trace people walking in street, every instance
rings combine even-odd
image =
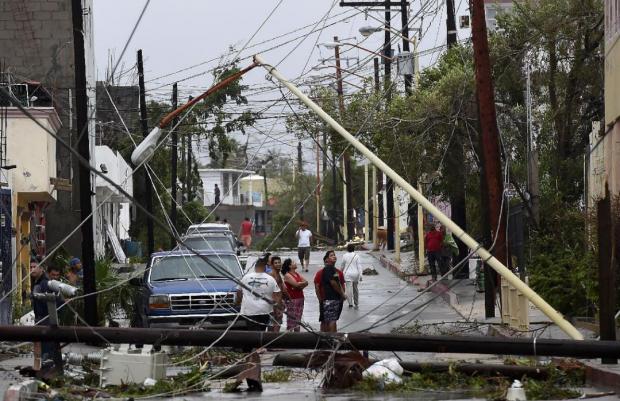
[[[297,231],[295,235],[298,240],[298,255],[302,269],[302,271],[309,272],[310,247],[311,249],[312,233],[308,228],[308,224],[305,222],[301,222],[300,227]]]
[[[325,300],[322,286],[321,281],[323,277],[323,271],[326,267],[323,267],[318,270],[314,276],[314,292],[316,296],[319,301],[319,322],[321,325],[321,331],[325,332],[328,331],[328,326],[326,321],[324,318],[324,300]],[[336,269],[340,283],[343,287],[343,289],[345,285],[344,280],[344,275],[341,270]],[[331,254],[336,258],[336,254],[332,251],[328,251],[323,258],[323,263],[327,264]],[[334,259],[334,267],[336,262]],[[341,309],[342,312],[342,306]]]
[[[288,300],[289,296],[286,290],[281,272],[282,262],[280,257],[273,255],[270,260],[271,271],[269,274],[273,277],[277,284],[281,294],[282,301],[285,301],[279,306],[274,306],[272,314],[271,324],[269,330],[273,332],[279,332],[283,321],[283,317],[285,309],[285,304],[284,302]]]
[[[237,304],[241,306],[240,313],[246,321],[248,331],[265,331],[269,325],[272,309],[276,306],[281,306],[282,304],[280,289],[273,277],[264,271],[267,263],[267,258],[259,258],[255,265],[254,271],[249,271],[241,280],[241,284],[237,290]],[[247,360],[251,367],[248,368],[249,372],[246,377],[248,387],[248,391],[262,391],[260,364],[260,358],[257,351],[251,353]],[[245,348],[244,352],[251,352],[251,348]],[[273,303],[268,302],[270,299]]]
[[[244,245],[247,251],[249,250],[252,242],[252,236],[253,224],[248,217],[245,217],[244,221],[242,222],[240,227],[239,236]]]
[[[320,312],[321,330],[325,332],[337,332],[337,322],[339,319],[342,311],[343,303],[346,298],[344,279],[342,272],[336,268],[336,263],[337,259],[334,250],[327,251],[323,259],[325,265],[315,277],[315,290],[319,299],[320,306]]]
[[[349,308],[354,306],[357,310],[359,307],[359,296],[358,283],[362,281],[362,268],[359,255],[355,253],[355,245],[351,244],[347,244],[347,253],[342,257],[341,268],[344,276],[347,299]]]
[[[443,243],[443,235],[440,230],[440,226],[439,224],[428,232],[425,236],[425,247],[432,277],[433,282],[437,280],[437,264],[440,263],[442,243]]]
[[[297,272],[297,263],[288,258],[283,262],[281,271],[283,278],[288,298],[285,302],[287,319],[287,331],[300,331],[300,324],[303,313],[305,299],[303,290],[308,284],[307,280]]]

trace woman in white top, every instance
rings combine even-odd
[[[344,277],[346,285],[345,285],[349,307],[355,307],[357,310],[359,306],[359,298],[358,283],[362,281],[362,268],[359,255],[355,254],[355,246],[352,244],[347,244],[347,253],[342,258],[341,267]]]

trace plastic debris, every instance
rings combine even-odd
[[[527,400],[525,392],[522,383],[518,380],[514,380],[513,384],[511,386],[508,390],[507,392],[506,399],[508,401],[525,401]]]
[[[402,381],[401,377],[403,373],[403,368],[399,363],[396,358],[389,358],[376,362],[363,372],[363,377],[371,377],[379,380],[384,383],[395,383],[400,384]]]
[[[144,387],[153,387],[157,382],[157,380],[150,378],[146,378],[143,383]]]

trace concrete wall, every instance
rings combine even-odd
[[[605,125],[614,123],[620,116],[620,5],[617,0],[605,0]]]
[[[56,197],[56,191],[50,182],[50,178],[56,176],[56,141],[47,132],[16,108],[8,108],[7,115],[7,165],[17,165],[15,169],[9,171],[10,181],[13,193],[40,193],[40,201],[54,201]],[[38,122],[54,133],[60,129],[60,120],[54,108],[30,109],[30,111]]]
[[[129,237],[128,232],[130,221],[129,207],[130,205],[129,199],[120,191],[101,177],[97,177],[96,181],[97,205],[99,206],[96,213],[95,226],[95,250],[98,257],[104,256],[107,241],[106,224],[110,224],[119,239],[124,239]],[[107,171],[106,176],[130,195],[133,195],[133,180],[131,174],[131,168],[119,153],[106,146],[97,146],[95,153],[98,165],[96,167],[101,171],[101,164],[105,164]]]
[[[238,178],[242,175],[252,174],[254,172],[232,169],[198,169],[199,175],[201,179],[203,187],[203,205],[208,206],[213,205],[215,200],[214,189],[216,183],[220,190],[220,200],[222,204],[229,205],[238,205],[240,191]]]
[[[605,126],[602,130],[605,134],[603,141],[605,156],[605,178],[609,185],[610,193],[614,196],[620,195],[620,5],[617,0],[605,0],[605,83],[604,87],[605,103]]]
[[[123,126],[123,122],[131,132],[139,132],[139,90],[138,86],[110,86],[106,89],[103,82],[97,82],[96,100],[97,106],[96,118],[97,124],[96,136],[98,145],[106,145],[118,150],[118,140],[128,138]],[[115,104],[110,101],[110,96]],[[115,110],[114,105],[118,111]]]
[[[76,133],[70,130],[75,126],[74,97],[75,89],[71,0],[0,0],[0,52],[6,64],[6,69],[19,78],[41,82],[53,95],[55,106],[63,126],[57,133],[68,142],[75,145]],[[57,144],[57,171],[55,177],[72,179],[74,192],[59,192],[57,202],[47,210],[48,226],[48,244],[52,245],[64,238],[80,221],[77,164],[74,159],[62,145]],[[95,101],[95,71],[92,23],[92,0],[83,0],[85,44],[87,60],[88,93],[90,98],[89,107],[94,111]],[[80,255],[81,237],[78,230],[65,245],[71,254]],[[94,129],[94,118],[90,125]]]

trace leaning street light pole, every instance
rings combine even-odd
[[[210,95],[229,85],[254,68],[256,64],[251,65],[233,74],[217,83],[202,94],[176,109],[162,118],[157,126],[151,130],[149,134],[136,148],[132,153],[131,160],[134,165],[139,166],[150,158],[153,154],[157,146],[157,142],[163,132],[160,130],[164,128],[184,111],[190,108],[198,102]]]
[[[524,283],[487,250],[480,245],[477,241],[464,231],[405,180],[377,156],[373,153],[295,86],[274,67],[266,63],[260,55],[254,55],[254,62],[262,66],[273,76],[277,79],[305,104],[371,162],[381,170],[399,186],[405,190],[425,209],[450,230],[470,248],[476,252],[481,258],[537,307],[566,333],[572,338],[578,340],[583,340],[582,334],[572,325],[567,321],[541,297]]]

